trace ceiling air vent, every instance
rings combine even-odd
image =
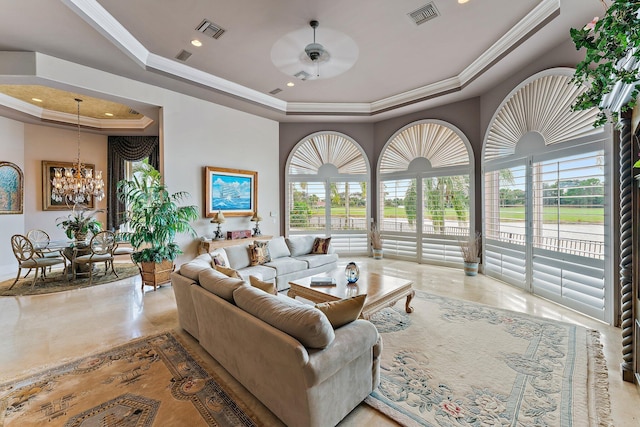
[[[130,106],[128,112],[131,115],[140,115],[140,113],[132,108]]]
[[[413,20],[417,26],[439,16],[439,14],[433,2],[431,2],[426,5],[408,14]]]
[[[294,77],[304,81],[310,78],[311,76],[312,75],[304,71],[297,72],[299,73],[294,74]]]
[[[206,19],[205,18],[196,28],[196,30],[215,39],[217,39],[226,31],[218,25]]]
[[[176,56],[176,60],[177,59],[181,61],[186,61],[192,54],[192,53],[185,50],[181,50]]]
[[[279,88],[277,88],[275,89],[270,91],[269,93],[273,95],[275,95],[281,92],[283,90]]]

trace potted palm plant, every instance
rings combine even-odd
[[[174,268],[173,261],[182,252],[175,240],[176,234],[183,233],[196,234],[190,222],[198,218],[197,206],[179,206],[180,202],[190,195],[186,192],[178,192],[170,194],[166,185],[162,183],[161,174],[147,162],[143,162],[135,170],[133,179],[119,181],[117,185],[118,198],[126,205],[125,219],[128,223],[130,231],[123,233],[133,248],[132,260],[138,264],[144,285],[154,286],[154,291],[158,284],[169,282],[171,272]]]
[[[460,247],[464,263],[464,271],[467,276],[476,276],[478,272],[478,268],[480,259],[481,247],[481,233],[476,232],[474,236],[470,236],[468,240],[460,242]]]
[[[65,217],[57,218],[56,224],[65,231],[66,237],[80,241],[85,241],[89,233],[96,234],[102,230],[101,223],[95,218],[95,214],[105,211],[101,209],[90,212],[86,206],[73,205],[72,213]]]

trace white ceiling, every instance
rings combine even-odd
[[[0,51],[36,51],[84,65],[167,88],[280,121],[342,120],[374,121],[479,95],[548,50],[568,40],[568,28],[581,26],[603,12],[600,0],[470,0],[465,4],[458,4],[457,0],[433,0],[440,16],[417,26],[407,14],[426,4],[428,0],[297,0],[226,0],[3,0],[0,22]],[[301,51],[314,37],[308,22],[314,18],[320,22],[316,38],[328,51],[339,50],[339,42],[323,43],[323,28],[348,35],[358,46],[358,58],[352,68],[335,78],[301,81],[279,70],[271,61],[271,50],[277,41],[289,33],[307,29],[308,39],[299,41]],[[209,19],[227,31],[218,39],[209,38],[195,30],[203,19]],[[193,54],[186,62],[174,58],[183,48]],[[195,37],[204,45],[198,48],[189,43]],[[268,94],[277,87],[283,90],[276,95]],[[144,106],[132,105],[136,110],[144,110]],[[286,87],[287,82],[295,82],[295,87]],[[0,114],[7,115],[6,109],[0,108]]]

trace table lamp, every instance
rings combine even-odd
[[[210,222],[213,223],[217,224],[217,229],[215,233],[214,238],[216,240],[224,240],[224,237],[221,231],[221,224],[225,222],[225,218],[222,212],[220,211],[215,214],[213,218]]]
[[[251,222],[255,222],[255,228],[253,228],[253,235],[256,236],[260,236],[261,232],[259,228],[259,223],[262,219],[262,217],[256,211],[250,220]]]

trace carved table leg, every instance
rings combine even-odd
[[[405,305],[405,309],[406,313],[411,313],[414,311],[413,307],[410,306],[411,301],[415,295],[415,291],[413,289],[410,294],[407,295],[406,303]]]

